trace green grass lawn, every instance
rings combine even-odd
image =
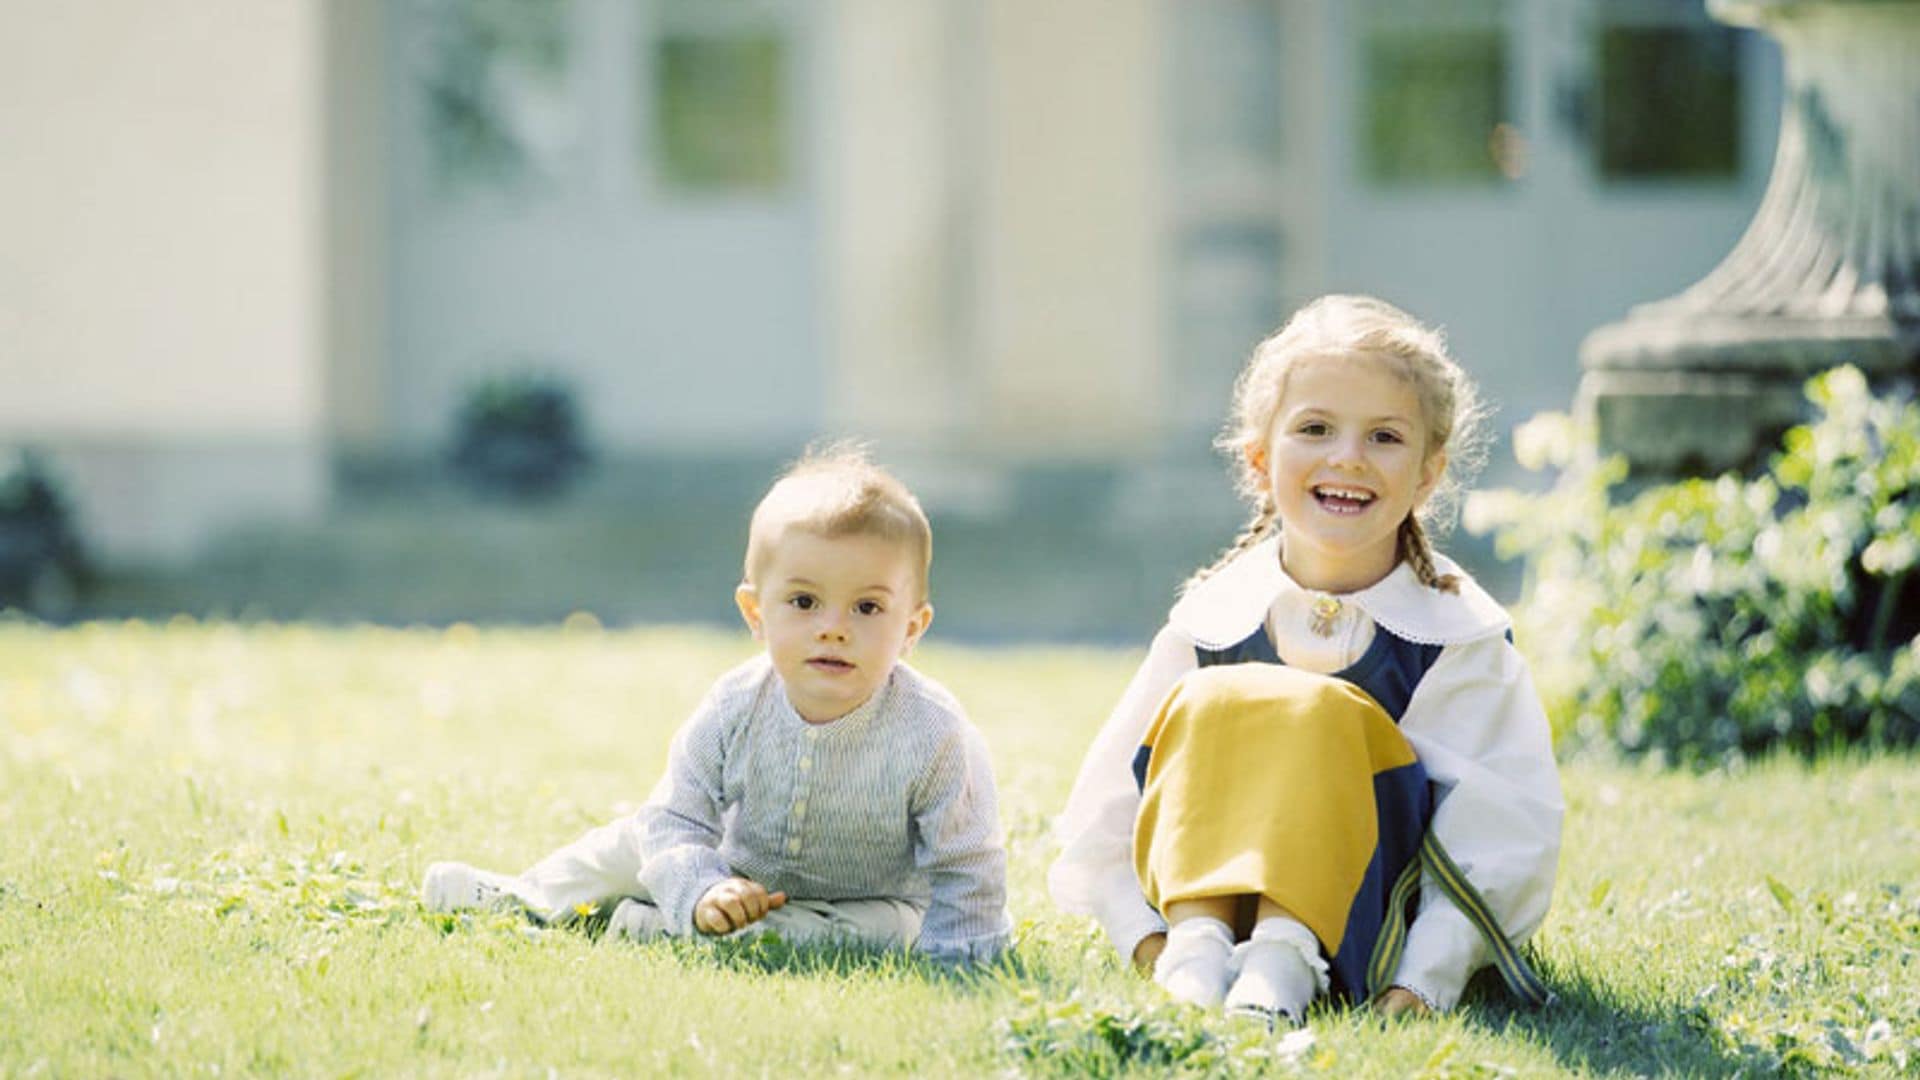
[[[1117,963],[1091,926],[1055,913],[1043,894],[1049,819],[1061,806],[1081,752],[1131,671],[1135,653],[924,647],[917,662],[959,694],[993,746],[1008,826],[1018,947],[1001,968],[959,977],[911,960],[755,946],[637,945],[536,928],[508,915],[452,919],[422,913],[413,892],[427,862],[450,857],[513,870],[641,799],[661,769],[668,736],[716,674],[750,653],[746,636],[684,630],[344,630],[181,623],[0,629],[0,1076],[256,1075],[1069,1074],[1106,1071],[1352,1075],[1722,1074],[1847,1069],[1893,1074],[1920,1067],[1920,772],[1912,759],[1770,764],[1697,776],[1585,761],[1565,768],[1570,815],[1556,908],[1538,940],[1540,965],[1561,999],[1542,1013],[1517,1012],[1484,986],[1455,1015],[1388,1026],[1359,1013],[1316,1014],[1311,1037],[1281,1041],[1171,1007]]]

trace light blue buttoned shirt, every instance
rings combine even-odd
[[[769,659],[763,653],[722,676],[673,739],[666,773],[636,818],[643,863],[639,881],[680,932],[690,932],[698,898],[724,877],[743,876],[796,899],[899,898],[925,911],[916,950],[944,960],[989,960],[1005,946],[1011,928],[1006,909],[1006,860],[998,818],[996,788],[984,740],[946,689],[901,662],[873,697],[849,714],[827,724],[809,724],[795,712]]]

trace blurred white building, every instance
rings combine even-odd
[[[820,433],[865,434],[931,498],[991,500],[1022,467],[1122,466],[1165,487],[1199,467],[1245,352],[1297,302],[1328,289],[1374,291],[1439,324],[1512,421],[1570,400],[1584,332],[1694,280],[1732,246],[1766,177],[1779,101],[1777,62],[1761,38],[1710,23],[1697,0],[123,0],[0,0],[0,441],[47,448],[75,489],[91,539],[112,557],[178,557],[237,520],[323,515],[343,462],[361,470],[440,454],[462,393],[484,375],[533,368],[573,383],[601,458],[784,456]]]

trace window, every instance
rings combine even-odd
[[[419,83],[431,177],[437,189],[444,192],[479,189],[518,191],[552,182],[576,137],[567,89],[569,59],[569,0],[421,0],[412,8],[424,37]]]
[[[1229,167],[1244,160],[1269,162],[1279,158],[1282,105],[1279,12],[1271,0],[1181,0],[1175,11],[1172,84],[1177,118],[1174,135],[1180,162],[1220,163]]]
[[[1512,130],[1506,5],[1498,0],[1435,0],[1423,4],[1401,0],[1371,0],[1361,8],[1360,48],[1362,173],[1367,180],[1384,185],[1495,183],[1503,178],[1502,135]]]
[[[662,20],[644,47],[651,50],[652,85],[647,96],[652,108],[642,110],[652,171],[661,186],[673,191],[707,193],[768,193],[787,185],[792,169],[792,134],[789,129],[790,34],[776,7],[737,0],[675,0],[662,6]]]
[[[1233,380],[1253,344],[1270,332],[1284,314],[1282,284],[1286,268],[1284,193],[1289,192],[1283,150],[1283,19],[1274,0],[1172,0],[1169,163],[1175,230],[1170,247],[1170,336],[1174,375],[1168,406],[1181,433],[1210,431],[1219,421],[1221,405],[1230,395]]]
[[[1173,369],[1177,380],[1169,406],[1177,422],[1196,430],[1210,430],[1219,423],[1224,403],[1230,400],[1234,379],[1256,343],[1275,330],[1285,315],[1282,290],[1286,251],[1279,228],[1271,224],[1226,221],[1209,227],[1186,229],[1173,253],[1176,289],[1172,311],[1175,346]]]
[[[1655,22],[1627,22],[1605,17],[1593,36],[1597,114],[1591,142],[1595,166],[1601,176],[1615,180],[1732,178],[1740,169],[1739,110],[1741,87],[1736,30],[1709,22],[1690,5],[1655,5],[1656,16],[1671,8],[1671,17]]]

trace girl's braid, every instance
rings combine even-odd
[[[1460,582],[1457,574],[1439,574],[1433,560],[1433,551],[1417,514],[1409,514],[1400,527],[1398,541],[1399,554],[1411,567],[1420,583],[1444,592],[1458,593]]]
[[[1216,572],[1239,555],[1255,546],[1269,535],[1277,518],[1277,508],[1271,495],[1263,493],[1257,498],[1255,511],[1236,538],[1213,563],[1195,572],[1182,586],[1182,592],[1190,589]]]

